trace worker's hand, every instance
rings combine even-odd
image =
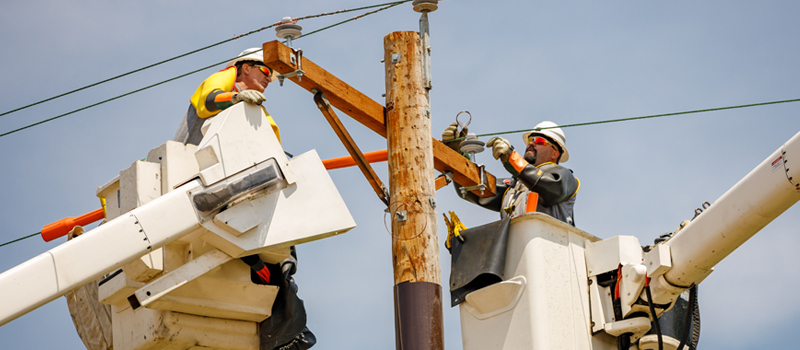
[[[281,270],[283,275],[286,280],[289,280],[290,276],[296,273],[297,269],[296,267],[297,265],[297,261],[294,257],[290,256],[289,258],[283,260],[280,264]]]
[[[492,147],[492,154],[495,159],[500,159],[504,162],[507,162],[513,148],[509,142],[509,141],[504,138],[500,137],[494,137],[485,144],[489,147]]]
[[[450,140],[457,138],[464,138],[467,134],[468,130],[465,126],[460,132],[457,131],[458,123],[454,122],[447,127],[444,131],[442,135],[442,142],[455,151],[461,153],[460,146],[461,148],[461,140],[448,142]]]
[[[265,96],[261,92],[254,90],[246,90],[234,95],[231,101],[234,104],[238,103],[242,101],[253,104],[259,105],[266,100]]]

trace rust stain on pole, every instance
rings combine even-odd
[[[422,80],[422,74],[419,33],[415,32],[392,32],[384,38],[386,78],[386,127],[389,170],[390,196],[390,211],[392,222],[392,245],[395,288],[395,313],[398,349],[443,349],[443,337],[439,253],[435,204],[434,161],[429,103]],[[404,344],[403,339],[418,339],[412,344]]]

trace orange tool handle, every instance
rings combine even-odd
[[[95,222],[104,219],[104,213],[102,208],[77,217],[68,217],[45,226],[41,231],[42,238],[47,242],[68,234],[76,225],[84,226]]]
[[[348,167],[355,166],[356,164],[355,160],[350,156],[344,156],[346,157],[341,157],[323,160],[323,164],[327,170],[330,170]],[[365,159],[370,163],[388,161],[388,153],[386,149],[382,150],[364,153]]]
[[[529,192],[527,197],[526,208],[525,212],[527,213],[536,212],[538,204],[538,197],[539,197],[538,193],[534,192]]]

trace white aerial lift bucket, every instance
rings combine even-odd
[[[592,338],[585,252],[587,243],[600,241],[600,239],[543,213],[529,213],[511,219],[504,274],[505,280],[467,294],[464,302],[459,305],[464,350],[512,349],[616,349],[615,339],[609,336],[598,339]]]

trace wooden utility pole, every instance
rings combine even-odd
[[[395,287],[394,293],[396,337],[397,349],[444,349],[443,330],[442,297],[435,202],[434,160],[429,103],[426,90],[423,84],[419,33],[404,31],[390,33],[384,38],[386,77],[386,129],[389,167],[390,201],[389,211],[392,219],[392,251]]]

